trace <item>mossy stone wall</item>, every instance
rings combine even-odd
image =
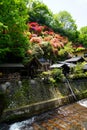
[[[76,101],[73,96],[66,82],[60,82],[55,86],[51,84],[47,84],[43,82],[38,79],[34,80],[25,80],[25,78],[22,82],[22,86],[18,87],[19,86],[15,86],[14,91],[14,92],[11,96],[10,94],[7,96],[9,101],[8,102],[8,106],[5,110],[2,116],[1,120],[9,121],[14,120],[21,119],[22,117],[24,118],[32,116],[41,112],[48,111],[50,109],[54,109],[52,108],[58,107],[62,105],[68,104]],[[84,99],[82,98],[87,98],[87,80],[85,79],[79,79],[77,80],[69,80],[69,83],[73,91],[76,96],[77,100]],[[6,116],[6,120],[5,118]]]

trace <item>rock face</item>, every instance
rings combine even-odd
[[[0,125],[0,130],[9,130],[9,126],[7,124],[3,123],[1,124]]]
[[[5,107],[5,97],[3,93],[0,93],[0,116],[1,116],[3,111]]]
[[[0,118],[1,116],[6,104],[5,99],[5,91],[1,85],[0,86]]]

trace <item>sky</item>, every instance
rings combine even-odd
[[[50,10],[55,14],[55,13],[59,13],[60,11],[64,11],[64,10],[70,13],[72,17],[75,21],[76,24],[78,28],[78,30],[82,27],[87,26],[87,0],[42,0],[43,3],[47,5]]]

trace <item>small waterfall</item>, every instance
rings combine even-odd
[[[76,102],[77,100],[76,95],[74,93],[70,84],[68,79],[66,77],[65,82],[66,87],[68,87],[75,100]]]

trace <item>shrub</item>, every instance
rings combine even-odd
[[[62,69],[53,69],[52,72],[52,77],[57,81],[55,82],[62,81],[63,77],[64,79],[64,74],[62,73]]]
[[[45,83],[51,83],[53,85],[57,85],[55,84],[61,81],[63,81],[64,77],[64,74],[62,73],[62,69],[54,69],[44,72],[42,72],[41,76],[40,74],[40,78],[42,78]]]
[[[84,78],[87,77],[87,72],[84,72],[83,68],[83,64],[77,64],[73,70],[72,74],[69,76],[69,78],[74,79],[80,78]]]
[[[83,73],[83,64],[79,64],[79,63],[75,66],[74,70],[74,74],[79,74]]]

